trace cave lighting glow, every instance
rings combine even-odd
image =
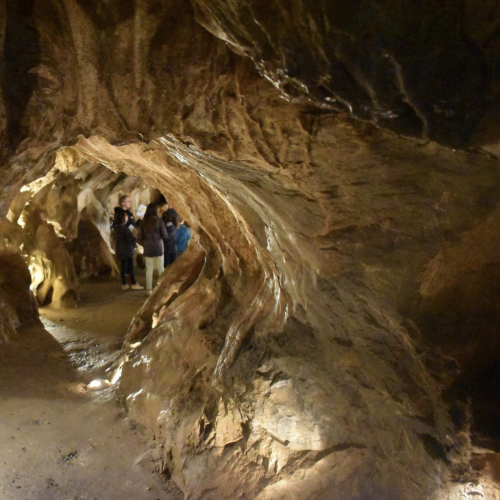
[[[111,379],[111,384],[115,384],[120,380],[122,372],[124,362],[122,361],[119,366],[116,370]]]
[[[104,389],[109,387],[112,385],[110,381],[106,379],[96,379],[87,384],[86,389],[95,391]]]
[[[17,221],[17,223],[20,227],[24,229],[26,225],[26,216],[24,212],[22,212]]]

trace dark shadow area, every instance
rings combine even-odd
[[[76,372],[71,368],[70,359],[58,341],[39,323],[28,328],[19,333],[17,337],[2,347],[0,362],[2,374],[0,378],[0,398],[4,400],[8,398],[60,398],[61,394],[59,385],[63,380],[69,383],[77,381]]]
[[[447,290],[432,299],[422,300],[414,318],[430,350],[437,351],[447,359],[441,366],[433,365],[431,371],[445,387],[443,396],[449,407],[450,414],[455,425],[459,428],[463,428],[470,423],[472,443],[500,453],[500,314],[498,310],[498,291],[496,285],[496,273],[492,273],[479,282],[469,278],[468,282]],[[479,295],[471,294],[472,290],[476,291]]]
[[[101,235],[95,224],[85,218],[85,209],[78,224],[77,237],[65,246],[72,256],[77,276],[85,276],[96,277],[103,274],[110,274],[112,270],[111,266],[103,261],[106,254],[106,244],[103,240]]]
[[[28,104],[37,83],[37,76],[30,71],[40,64],[41,54],[38,30],[29,23],[32,15],[34,6],[34,0],[6,1],[6,29],[4,45],[4,59],[1,68],[0,84],[7,115],[7,122],[4,155],[12,153],[22,141],[30,133],[23,121]]]

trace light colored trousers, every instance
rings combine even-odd
[[[154,267],[156,267],[158,271],[158,275],[160,276],[164,269],[164,258],[162,254],[161,256],[157,257],[145,257],[146,271],[146,288],[148,291],[153,289],[152,285]]]

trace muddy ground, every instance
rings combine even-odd
[[[177,500],[180,496],[174,484],[165,480],[161,474],[160,450],[155,451],[153,437],[128,419],[118,393],[113,387],[100,391],[88,391],[85,386],[94,379],[107,378],[104,367],[120,348],[130,320],[146,299],[144,291],[122,291],[117,278],[103,277],[81,284],[79,308],[66,310],[40,309],[43,325],[21,332],[18,338],[0,350],[0,500],[157,500]]]

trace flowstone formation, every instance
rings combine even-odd
[[[425,341],[418,326],[424,301],[430,296],[427,275],[441,252],[451,252],[457,241],[493,217],[492,186],[499,186],[500,176],[496,163],[486,158],[453,152],[436,145],[412,145],[379,131],[329,116],[322,117],[315,136],[305,135],[300,122],[288,118],[288,132],[293,149],[309,153],[309,170],[296,170],[293,181],[282,168],[269,169],[264,177],[253,167],[209,156],[194,146],[166,136],[144,145],[112,146],[101,138],[82,139],[74,148],[89,159],[106,163],[131,175],[155,174],[159,187],[180,211],[186,212],[200,241],[167,271],[161,284],[131,324],[123,351],[114,368],[122,374],[121,387],[133,418],[155,429],[164,446],[164,466],[189,497],[201,498],[212,493],[229,498],[245,493],[249,498],[327,498],[332,489],[344,498],[392,498],[446,498],[446,489],[439,493],[443,478],[477,479],[468,461],[468,412],[465,394],[444,401],[443,392],[453,390],[459,368],[452,357],[438,356]],[[484,270],[495,258],[492,244],[475,266]],[[481,165],[471,177],[468,162]],[[489,238],[495,242],[495,225]]]
[[[4,213],[21,188],[52,169],[56,152],[64,145],[68,154],[141,180],[163,193],[191,224],[197,240],[164,275],[162,281],[131,324],[121,353],[113,366],[132,418],[152,428],[163,451],[163,467],[189,499],[253,498],[258,499],[438,499],[497,494],[493,453],[473,455],[475,443],[498,446],[491,413],[471,398],[471,390],[492,367],[499,348],[494,279],[497,267],[499,162],[480,151],[495,151],[497,22],[486,2],[442,5],[434,1],[408,9],[385,0],[346,7],[343,2],[245,2],[241,0],[176,2],[68,2],[2,2],[2,99],[0,105],[4,189],[0,206]],[[460,342],[453,336],[457,325],[470,314],[483,319],[485,346],[478,346],[472,321],[460,330]],[[451,150],[445,146],[477,146],[476,153]],[[488,350],[488,363],[481,363],[481,353]]]

